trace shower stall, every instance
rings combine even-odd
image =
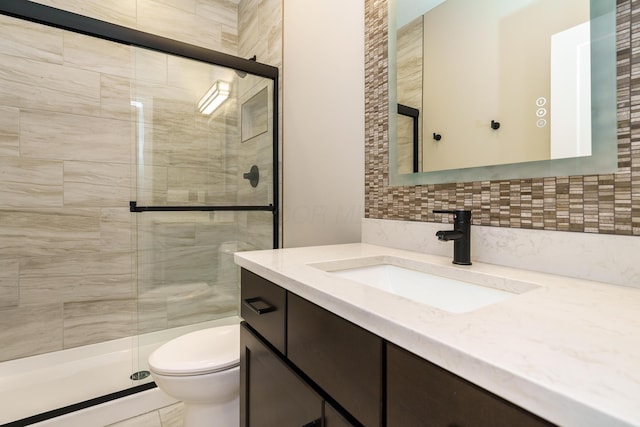
[[[24,425],[154,387],[145,363],[150,352],[169,339],[192,330],[239,321],[239,274],[232,257],[235,251],[278,248],[278,69],[269,65],[27,1],[4,1],[0,4],[0,220],[0,425]]]

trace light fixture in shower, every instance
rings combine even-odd
[[[218,80],[210,88],[200,100],[198,104],[198,108],[201,113],[207,115],[211,114],[229,97],[230,91],[230,83]]]

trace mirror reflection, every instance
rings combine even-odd
[[[395,16],[395,74],[397,113],[395,120],[397,142],[395,156],[397,174],[459,170],[537,162],[545,169],[544,174],[551,172],[551,160],[587,158],[594,154],[592,142],[592,17],[594,13],[588,0],[396,0],[391,16]],[[614,81],[612,86],[615,93],[615,61],[612,61]],[[615,54],[615,42],[607,46]]]

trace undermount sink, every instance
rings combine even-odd
[[[538,287],[533,284],[467,271],[395,257],[371,257],[311,264],[312,267],[318,268],[336,277],[343,278],[453,313],[466,313],[502,301]],[[452,273],[462,277],[446,277],[446,272]]]

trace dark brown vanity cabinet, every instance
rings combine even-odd
[[[552,425],[544,420],[429,362],[391,343],[387,343],[387,426],[487,427],[539,427]]]
[[[241,427],[305,426],[330,427],[364,426],[409,427],[419,426],[448,427],[527,427],[552,426],[548,422],[437,366],[286,290],[250,272],[242,270],[242,315],[245,320],[241,334]]]

